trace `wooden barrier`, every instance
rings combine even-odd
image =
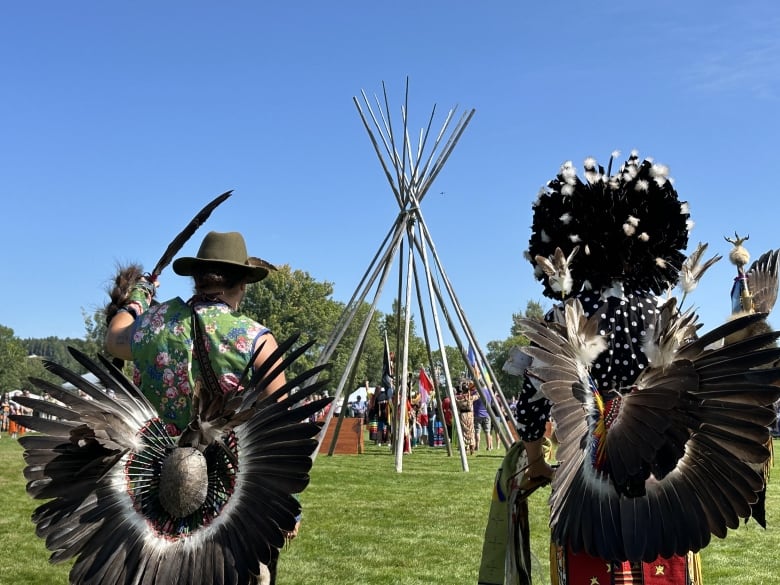
[[[364,451],[364,430],[363,419],[357,418],[345,417],[342,422],[333,454],[362,454]],[[334,434],[338,421],[335,417],[331,421],[324,437],[321,449],[324,453],[329,453]]]

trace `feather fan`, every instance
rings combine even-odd
[[[169,435],[154,409],[138,388],[104,357],[96,362],[71,347],[71,354],[98,378],[102,388],[54,362],[44,361],[46,368],[76,387],[72,390],[34,378],[33,383],[61,404],[24,397],[18,400],[35,411],[35,416],[14,416],[15,421],[40,433],[22,436],[28,492],[33,498],[50,499],[32,514],[38,536],[45,539],[53,563],[76,558],[70,574],[71,583],[101,585],[186,583],[190,585],[255,583],[261,565],[270,562],[272,550],[284,546],[284,532],[293,530],[301,507],[294,495],[307,487],[319,426],[305,420],[330,402],[329,398],[305,401],[321,390],[323,382],[312,381],[325,365],[309,370],[269,396],[262,396],[268,382],[310,347],[310,343],[286,353],[296,341],[296,336],[282,343],[266,363],[280,366],[257,372],[244,390],[201,401],[187,432],[178,437]]]
[[[780,358],[780,349],[768,346],[780,336],[780,331],[750,336],[735,344],[723,345],[723,339],[766,319],[764,313],[737,318],[697,338],[691,337],[697,326],[691,312],[680,314],[673,301],[662,308],[658,329],[649,344],[656,347],[653,360],[630,387],[600,392],[589,376],[589,354],[581,349],[598,343],[598,333],[593,324],[599,313],[584,319],[578,299],[565,302],[565,326],[526,320],[522,323],[534,345],[522,349],[535,360],[528,373],[542,381],[541,390],[550,401],[560,444],[557,457],[560,463],[553,480],[550,499],[552,536],[556,543],[611,561],[650,561],[660,555],[667,556],[701,550],[713,535],[722,537],[750,514],[750,505],[756,502],[764,481],[755,466],[767,460],[768,424],[774,416],[772,405],[780,396],[780,369],[771,366]]]

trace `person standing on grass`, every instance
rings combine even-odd
[[[475,387],[473,390],[477,395],[473,405],[475,436],[475,450],[479,450],[481,442],[481,436],[484,431],[487,451],[493,450],[493,440],[491,432],[491,420],[489,415],[488,408],[492,408],[492,398],[490,392],[486,387],[483,390],[487,405],[483,398],[483,393],[477,391]]]
[[[214,379],[220,385],[213,392],[226,392],[236,388],[245,369],[258,349],[251,369],[260,368],[278,346],[269,328],[239,313],[239,307],[249,285],[265,278],[273,266],[248,256],[243,236],[237,232],[211,232],[205,236],[196,257],[183,257],[173,261],[173,270],[177,275],[193,277],[195,294],[187,301],[176,298],[153,304],[158,283],[139,278],[127,291],[122,286],[133,281],[118,278],[117,286],[112,292],[112,304],[106,309],[107,321],[106,348],[112,356],[132,362],[134,381],[157,410],[171,436],[180,436],[192,419],[193,399],[199,388]],[[275,583],[278,551],[272,551],[272,559],[268,566],[268,583]],[[268,384],[266,396],[286,384],[283,371]],[[288,540],[296,537],[298,528],[297,523],[295,529],[285,535]]]
[[[467,382],[463,382],[460,387],[460,391],[456,396],[456,406],[457,406],[464,446],[470,455],[474,453],[476,445],[473,404],[477,399],[478,395],[472,383]]]
[[[366,411],[366,402],[362,400],[362,396],[358,395],[356,400],[352,407],[353,417],[358,418],[362,420],[365,419]]]
[[[453,437],[453,420],[454,416],[450,397],[446,395],[442,402],[442,408],[444,419],[444,425],[450,441],[452,441]]]
[[[382,387],[375,396],[375,409],[377,420],[377,424],[376,445],[384,445],[388,443],[390,439],[390,423],[389,419],[390,413],[390,404],[387,393]]]
[[[752,417],[764,417],[758,393],[770,394],[751,367],[757,361],[736,352],[733,358],[715,333],[711,344],[724,348],[714,375],[695,364],[698,359],[706,363],[709,347],[696,351],[697,328],[685,320],[696,316],[683,310],[671,293],[687,269],[692,271],[704,247],[700,244],[695,261],[683,254],[692,225],[687,202],[680,202],[667,168],[632,152],[627,161],[612,175],[612,157],[606,171],[591,158],[585,160],[585,180],[579,178],[570,161],[563,164],[557,176],[546,184],[533,204],[532,232],[526,257],[548,296],[559,302],[545,317],[546,327],[529,318],[524,325],[535,345],[516,406],[517,430],[529,460],[522,481],[515,489],[521,499],[552,480],[551,509],[551,576],[553,585],[580,583],[622,583],[664,585],[702,585],[699,551],[730,514],[736,523],[756,489],[756,477],[744,475],[748,461],[761,459],[760,445],[746,445],[761,433],[732,435],[721,428],[749,427]],[[701,384],[718,385],[706,376],[713,375],[739,388],[740,397],[732,410],[728,399],[715,400],[717,413],[710,417]],[[555,471],[545,457],[545,427],[553,412],[560,413],[555,428],[565,454]],[[726,449],[730,437],[736,437],[741,449]],[[715,258],[696,270],[696,281]],[[736,496],[737,487],[750,482],[751,486]],[[590,537],[583,534],[602,522]],[[676,354],[688,350],[685,360]],[[522,546],[515,546],[519,559]]]
[[[3,395],[1,408],[0,413],[0,433],[4,432],[8,432],[9,428],[10,403],[7,391]]]

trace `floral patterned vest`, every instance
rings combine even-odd
[[[133,380],[156,409],[171,435],[179,435],[191,419],[192,392],[204,382],[198,361],[193,359],[192,308],[178,297],[151,307],[136,320],[131,341],[133,360]],[[209,359],[223,392],[236,388],[240,378],[254,351],[257,339],[270,331],[253,320],[232,311],[229,306],[221,302],[208,302],[194,304],[206,337],[205,344]]]

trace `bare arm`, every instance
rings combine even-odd
[[[114,316],[108,325],[105,343],[107,351],[114,356],[127,361],[132,360],[131,343],[133,326],[136,316],[140,315],[149,308],[155,294],[159,281],[149,282],[145,277],[141,277],[132,287],[122,308]]]
[[[123,311],[116,314],[109,324],[107,330],[105,342],[106,350],[113,356],[127,361],[132,360],[131,345],[131,339],[134,320],[133,316],[127,312]]]
[[[254,363],[254,368],[257,369],[269,359],[271,354],[279,347],[273,335],[268,332],[257,340],[258,345],[262,343],[262,348]],[[271,394],[283,386],[286,382],[286,378],[284,372],[280,372],[274,379],[270,381],[262,396],[265,397]],[[275,367],[280,364],[282,360],[279,358],[274,366]]]

